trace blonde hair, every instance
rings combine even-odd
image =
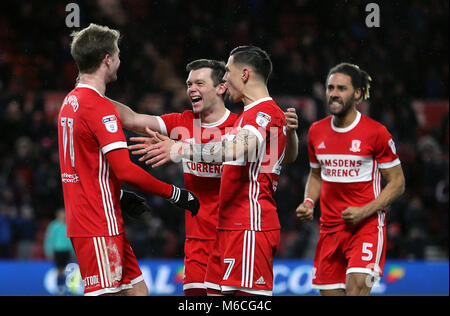
[[[106,54],[113,55],[116,51],[120,35],[120,31],[112,29],[106,26],[103,26],[91,23],[89,26],[77,32],[72,32],[71,54],[75,61],[80,72],[81,73],[92,73],[97,70]]]

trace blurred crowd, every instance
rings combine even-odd
[[[448,259],[448,168],[449,164],[448,95],[448,0],[380,2],[381,27],[369,29],[365,24],[365,1],[318,1],[308,0],[274,1],[255,0],[191,1],[99,0],[94,1],[72,1],[79,4],[81,28],[93,22],[120,29],[121,64],[118,81],[108,86],[106,95],[131,106],[135,111],[157,115],[189,109],[189,103],[185,94],[186,63],[198,58],[226,59],[230,50],[238,45],[251,43],[267,50],[272,57],[274,71],[269,83],[270,93],[283,108],[295,106],[299,117],[300,152],[297,162],[284,166],[276,196],[282,229],[282,240],[278,255],[282,258],[312,258],[318,234],[319,209],[312,223],[300,223],[295,217],[295,208],[301,202],[306,178],[309,172],[306,144],[306,134],[311,123],[327,115],[324,99],[324,82],[329,68],[342,61],[356,63],[373,77],[371,98],[361,106],[360,111],[385,124],[393,135],[406,177],[406,193],[388,209],[388,230],[387,259]],[[70,54],[70,34],[74,29],[66,27],[65,1],[25,1],[0,2],[0,258],[43,259],[46,228],[63,204],[57,149],[56,113],[64,95],[73,88],[78,72]],[[184,214],[159,197],[146,196],[153,210],[138,220],[126,219],[127,233],[138,258],[182,258],[184,243]],[[180,166],[173,164],[148,171],[153,175],[168,182],[183,186],[183,174]],[[425,113],[434,113],[433,124],[427,124]],[[239,106],[230,106],[231,110],[239,112]]]

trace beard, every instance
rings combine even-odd
[[[355,102],[354,98],[353,97],[349,99],[345,101],[344,101],[338,98],[329,99],[328,104],[329,112],[333,115],[339,117],[345,117],[352,108]],[[333,105],[336,102],[342,105],[340,109],[335,109]]]

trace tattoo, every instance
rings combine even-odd
[[[256,159],[258,148],[258,138],[252,133],[247,130],[242,130],[231,140],[224,139],[222,142],[213,142],[202,144],[190,144],[186,151],[183,154],[183,156],[193,161],[215,164],[221,163],[227,161],[255,161],[250,159]]]

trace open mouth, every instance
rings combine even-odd
[[[196,105],[197,104],[201,101],[202,101],[202,97],[198,96],[192,96],[190,97],[192,104],[192,105]]]

